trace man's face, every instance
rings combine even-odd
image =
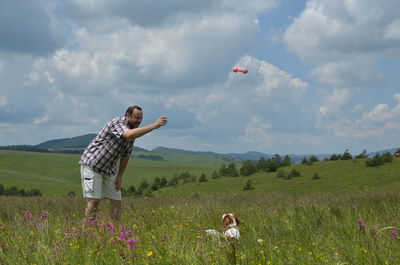
[[[126,115],[126,119],[128,120],[128,124],[131,129],[139,127],[140,123],[141,125],[143,115],[142,111],[137,109],[134,109],[133,113],[129,117],[129,114]]]

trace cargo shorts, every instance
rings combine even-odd
[[[86,165],[81,165],[81,176],[83,195],[85,198],[102,199],[106,198],[114,200],[121,201],[122,197],[121,194],[121,190],[117,191],[115,189],[115,181],[116,175],[100,174],[94,171],[90,166]]]

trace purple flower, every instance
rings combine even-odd
[[[132,231],[131,230],[127,230],[126,232],[125,230],[125,236],[129,237],[133,237],[134,235]]]
[[[48,213],[46,211],[42,211],[42,213],[40,217],[40,221],[43,222],[48,218]]]
[[[125,241],[126,239],[125,234],[122,232],[121,232],[118,237],[118,241]]]
[[[106,227],[107,232],[108,231],[115,228],[113,224],[111,223],[108,224],[110,225]]]
[[[137,241],[133,238],[126,241],[128,242],[126,243],[131,244],[135,244],[136,242]]]
[[[359,219],[358,222],[358,229],[361,231],[365,231],[365,221],[363,219]]]
[[[30,211],[27,211],[25,212],[26,216],[29,220],[32,219],[32,215]]]
[[[113,237],[114,233],[114,231],[111,231],[110,233],[110,237]]]
[[[391,238],[394,239],[399,239],[399,237],[398,233],[394,230],[392,230],[391,234]]]

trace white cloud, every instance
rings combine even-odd
[[[268,130],[271,126],[271,125],[268,121],[264,121],[263,119],[264,118],[259,115],[253,115],[253,116],[250,121],[249,121],[245,127],[245,134],[239,138],[241,139],[240,140],[253,145],[256,144],[261,145],[265,148],[271,145],[275,138],[268,131]]]
[[[393,40],[400,41],[400,18],[398,18],[392,22],[388,25],[386,27],[384,30],[384,38],[388,40]]]
[[[400,9],[400,2],[395,1],[349,0],[330,0],[326,1],[308,0],[304,11],[293,22],[284,33],[283,40],[290,50],[306,61],[316,66],[310,73],[312,77],[322,83],[328,84],[338,88],[356,87],[374,84],[381,84],[383,77],[375,66],[376,62],[383,56],[400,55],[400,43],[391,41],[399,36],[397,28],[399,22],[398,13],[394,11]]]
[[[0,96],[0,107],[3,107],[7,105],[8,103],[7,98],[4,96]]]

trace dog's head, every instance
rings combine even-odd
[[[240,221],[235,214],[236,213],[227,213],[222,215],[222,226],[225,230],[226,227],[237,226],[239,225]]]

